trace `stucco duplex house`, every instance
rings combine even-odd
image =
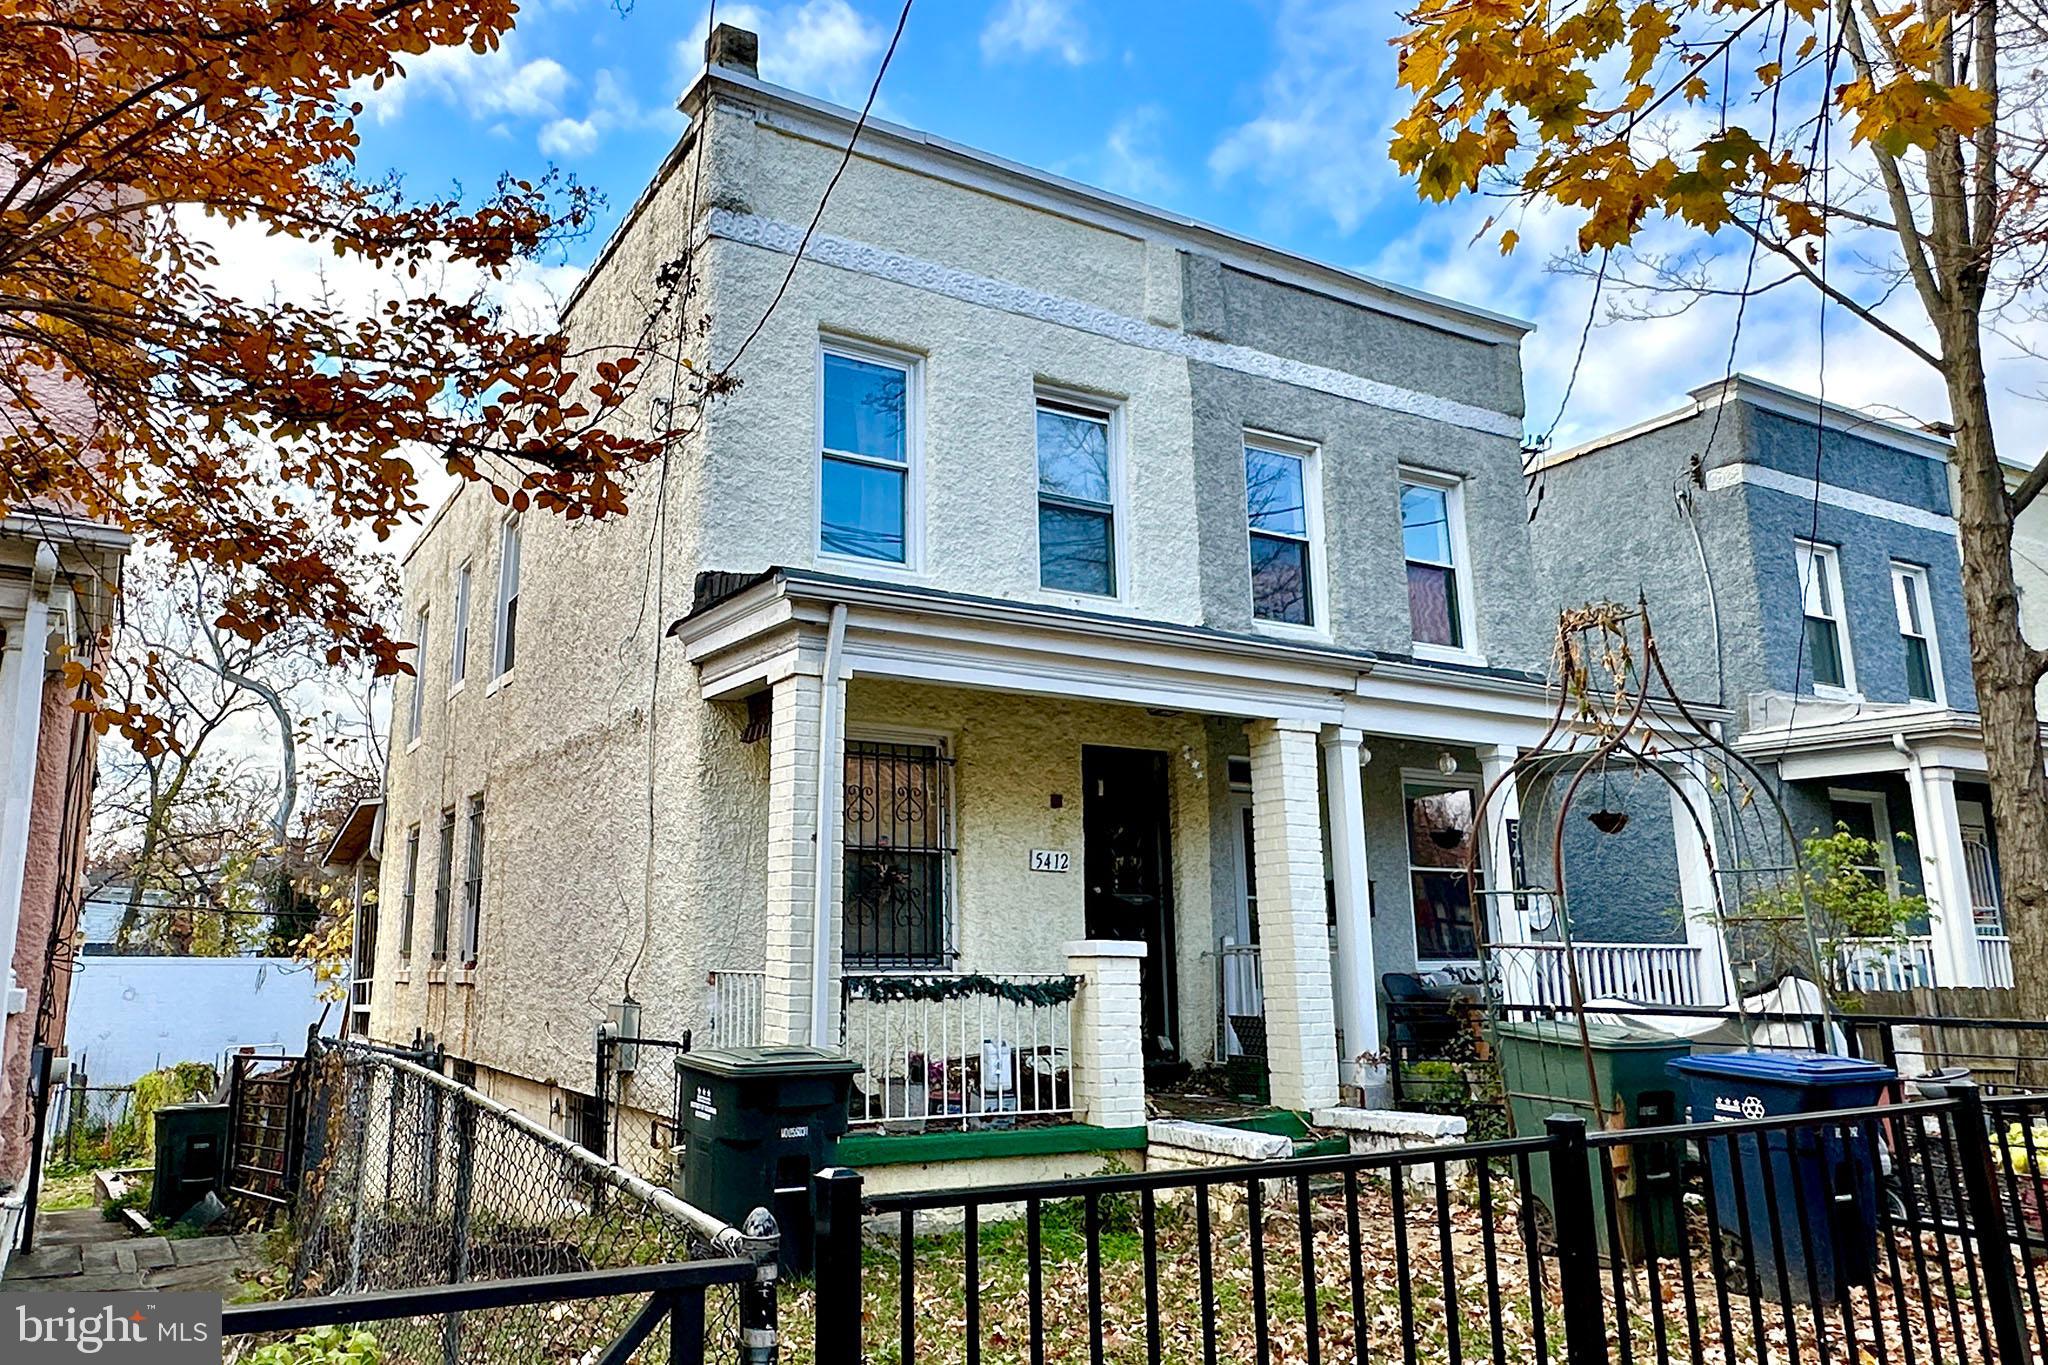
[[[1744,375],[1698,387],[1685,407],[1552,457],[1537,476],[1544,492],[1532,536],[1560,603],[1600,592],[1647,598],[1680,691],[1729,706],[1731,744],[1759,769],[1798,837],[1845,827],[1878,845],[1878,873],[1897,894],[1925,894],[1931,911],[1899,947],[1847,946],[1842,969],[1849,984],[1873,987],[2011,985],[2011,966],[1972,675],[1946,441]],[[1579,840],[1593,858],[1634,867],[1635,876],[1595,877],[1573,907],[1578,929],[1598,937],[1679,938],[1667,889],[1676,880],[1653,820],[1635,822],[1621,840]],[[1786,862],[1782,840],[1742,848],[1724,839],[1729,902],[1741,900],[1745,876]]]
[[[1306,1111],[1370,1080],[1381,1045],[1382,973],[1473,960],[1478,900],[1463,871],[1473,840],[1489,886],[1510,885],[1511,788],[1475,830],[1476,792],[1545,731],[1552,628],[1531,565],[1520,464],[1522,323],[1309,261],[907,128],[870,123],[795,274],[790,263],[853,129],[854,114],[758,81],[748,36],[725,31],[683,102],[692,124],[567,311],[578,342],[616,345],[636,335],[659,264],[693,242],[708,367],[746,347],[738,392],[711,405],[691,440],[634,487],[635,514],[610,526],[513,516],[471,487],[446,507],[404,565],[419,674],[396,694],[370,1031],[391,1040],[431,1031],[493,1092],[569,1127],[588,1121],[593,1028],[621,1014],[644,1036],[843,1045],[864,1065],[855,1119],[866,1125],[1028,1114],[1122,1134],[1143,1123],[1147,1079],[1263,1046],[1273,1102]],[[665,1105],[658,1076],[626,1078],[627,1102]]]

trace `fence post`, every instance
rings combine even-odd
[[[1983,1274],[1985,1305],[1993,1323],[2001,1359],[2025,1362],[2031,1353],[2005,1209],[1997,1189],[1982,1094],[1975,1082],[1960,1082],[1944,1087],[1955,1102],[1953,1116],[1971,1231],[1977,1243]]]
[[[862,1296],[861,1291],[863,1176],[853,1169],[835,1167],[816,1172],[811,1179],[811,1198],[814,1230],[815,1359],[827,1359],[827,1342],[846,1360],[861,1361]]]
[[[774,1365],[778,1355],[777,1289],[781,1257],[781,1232],[773,1215],[767,1208],[757,1208],[748,1215],[740,1229],[739,1252],[755,1261],[755,1277],[739,1286],[741,1365]]]
[[[1549,1154],[1560,1293],[1562,1297],[1566,1354],[1569,1365],[1609,1365],[1605,1303],[1596,1237],[1597,1211],[1594,1201],[1585,1120],[1565,1115],[1552,1115],[1546,1120]]]
[[[456,1101],[454,1133],[456,1168],[452,1197],[451,1242],[449,1253],[449,1284],[459,1284],[467,1281],[474,1172],[476,1110],[467,1101]],[[461,1358],[461,1313],[451,1313],[445,1316],[443,1327],[443,1357],[446,1365],[457,1365]]]

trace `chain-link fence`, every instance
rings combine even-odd
[[[300,1195],[293,1295],[355,1294],[739,1256],[773,1259],[773,1242],[756,1241],[538,1123],[415,1061],[354,1043],[320,1048],[312,1074],[306,1144],[309,1167]],[[641,1304],[624,1298],[482,1309],[375,1323],[373,1332],[386,1360],[456,1361],[592,1359],[630,1323]],[[713,1289],[706,1305],[705,1356],[713,1360],[737,1359],[742,1289]],[[639,1350],[636,1360],[666,1360],[668,1343],[658,1337]]]
[[[51,1158],[74,1167],[100,1167],[142,1160],[149,1144],[135,1102],[134,1086],[99,1086],[59,1082],[54,1086],[47,1118]]]

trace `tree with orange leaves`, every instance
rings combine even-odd
[[[0,512],[62,507],[129,530],[227,585],[211,627],[247,639],[309,624],[321,634],[329,663],[404,672],[406,644],[389,635],[332,547],[363,534],[383,538],[422,508],[411,454],[439,461],[461,478],[488,481],[499,499],[576,518],[624,513],[623,472],[658,453],[674,434],[615,422],[666,326],[677,266],[653,282],[641,344],[611,355],[578,352],[560,331],[521,329],[493,301],[492,288],[525,261],[589,226],[596,205],[590,192],[558,174],[502,179],[481,201],[409,198],[394,180],[358,174],[355,91],[399,77],[406,59],[445,45],[490,51],[514,24],[514,0],[0,0]],[[235,298],[209,281],[216,259],[206,233],[221,226],[293,235],[400,278],[470,277],[478,286],[456,297],[429,288],[361,314],[325,297],[282,303]],[[145,751],[174,742],[148,706],[114,702],[87,663],[70,665],[102,728],[118,727]],[[699,398],[715,384],[681,385]]]

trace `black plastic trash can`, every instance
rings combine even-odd
[[[176,1220],[210,1193],[218,1193],[222,1184],[229,1126],[228,1104],[199,1102],[164,1106],[155,1111],[153,1121],[155,1156],[149,1211],[152,1220]]]
[[[1741,1239],[1755,1291],[1768,1299],[1810,1304],[1838,1303],[1850,1286],[1871,1284],[1877,1257],[1879,1134],[1871,1123],[1843,1125],[1812,1124],[1733,1135],[1730,1140],[1705,1140],[1717,1226]],[[1688,1082],[1693,1122],[1733,1122],[1874,1105],[1897,1074],[1891,1068],[1847,1057],[1811,1052],[1706,1054],[1672,1061],[1669,1068]]]
[[[768,1046],[683,1053],[677,1060],[686,1146],[680,1194],[687,1202],[736,1226],[757,1206],[771,1209],[780,1227],[783,1267],[804,1274],[811,1266],[812,1231],[807,1192],[812,1173],[834,1164],[837,1139],[847,1130],[849,1092],[859,1066],[848,1058],[820,1049],[797,1046]]]

